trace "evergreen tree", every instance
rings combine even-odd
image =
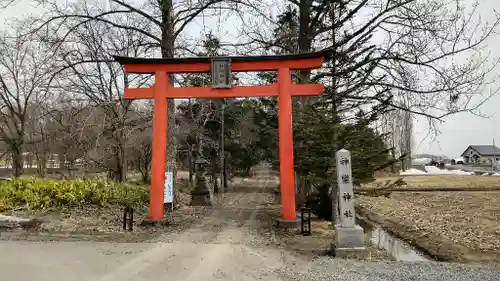
[[[361,80],[375,68],[375,64],[366,64],[353,71],[349,71],[359,62],[369,59],[371,46],[368,46],[368,38],[358,42],[355,48],[332,50],[332,55],[327,58],[325,69],[314,75],[308,73],[295,73],[295,81],[299,83],[310,80],[326,84],[325,91],[321,96],[314,98],[294,98],[294,149],[295,169],[299,177],[296,181],[306,179],[314,186],[317,193],[313,205],[320,216],[329,218],[331,214],[331,199],[330,192],[332,185],[336,188],[335,153],[340,148],[350,149],[353,159],[353,177],[356,184],[372,180],[374,172],[392,163],[388,159],[389,148],[385,147],[382,135],[377,134],[372,128],[379,115],[388,111],[387,102],[376,104],[363,99],[352,99],[346,94],[361,93],[367,90]],[[297,10],[289,6],[284,13],[278,16],[278,22],[281,26],[273,30],[275,40],[265,47],[277,53],[292,53],[299,50],[300,34],[297,29],[300,17]],[[258,115],[262,117],[259,122],[260,127],[261,144],[267,152],[266,154],[277,169],[279,162],[277,152],[277,107],[275,99],[261,99],[262,107]],[[268,83],[276,82],[273,74],[263,73],[260,78]]]

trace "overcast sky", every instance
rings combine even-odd
[[[415,130],[414,136],[415,142],[415,149],[414,153],[428,153],[458,157],[469,145],[492,144],[494,137],[499,147],[500,145],[500,96],[495,96],[484,105],[481,110],[484,115],[491,116],[488,118],[484,118],[473,115],[469,113],[461,113],[447,118],[444,123],[440,124],[439,128],[441,132],[438,136],[432,138],[428,136],[429,132],[427,121],[422,118],[416,118],[414,126]],[[18,0],[19,2],[6,10],[0,12],[0,28],[5,28],[4,21],[11,17],[21,17],[25,15],[35,13],[39,11],[35,8],[30,0]],[[500,10],[500,1],[488,0],[481,1],[484,15],[491,15],[491,10]],[[494,56],[500,57],[500,49],[498,47],[500,40],[500,35],[494,35],[489,41],[489,48]],[[191,26],[189,32],[194,35],[204,31],[201,30],[201,24]]]

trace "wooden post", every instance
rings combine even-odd
[[[282,212],[282,220],[296,220],[295,195],[294,174],[293,145],[292,122],[292,104],[290,88],[291,82],[290,69],[286,68],[280,68],[278,71],[278,87],[279,91],[278,96],[278,111],[279,133],[280,181]]]

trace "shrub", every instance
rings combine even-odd
[[[90,205],[101,207],[114,204],[125,204],[138,205],[147,204],[149,197],[148,189],[144,187],[110,182],[101,179],[79,180],[48,180],[31,178],[29,179],[18,179],[11,181],[4,181],[0,182],[0,212],[17,207],[21,207],[30,210],[44,210],[56,208],[72,208]]]
[[[319,190],[321,191],[316,191],[310,194],[306,199],[306,206],[310,208],[312,213],[321,219],[330,220],[332,219],[332,200],[327,188],[323,188]]]

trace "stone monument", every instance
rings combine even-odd
[[[358,257],[363,256],[366,252],[364,245],[364,232],[362,227],[356,224],[355,219],[355,210],[351,163],[351,155],[349,150],[342,149],[336,152],[336,162],[338,193],[338,221],[336,227],[335,240],[332,247],[336,257],[344,258],[351,257]]]
[[[205,165],[209,163],[205,159],[199,158],[195,161],[196,176],[195,185],[193,190],[191,193],[191,205],[198,206],[212,206],[213,204],[210,191],[205,175]]]

